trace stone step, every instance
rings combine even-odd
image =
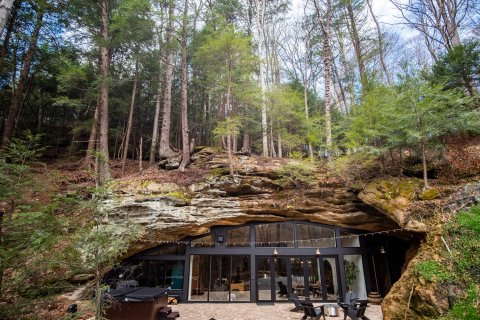
[[[168,314],[167,319],[175,319],[176,317],[180,317],[179,312],[172,312]]]
[[[169,307],[164,307],[159,310],[159,315],[167,315],[171,313],[172,311],[173,310]]]

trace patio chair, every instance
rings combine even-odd
[[[345,297],[345,302],[338,302],[339,306],[343,309],[344,315],[344,320],[348,318],[355,320],[361,319],[362,320],[369,320],[365,315],[365,313],[368,302],[367,300],[358,300],[357,296],[353,293],[347,293]]]
[[[286,296],[288,296],[288,291],[286,285],[283,284],[283,282],[279,281],[277,283],[280,289],[278,293],[279,295],[279,297]]]
[[[301,320],[305,320],[308,318],[318,320],[319,320],[322,316],[324,320],[326,320],[325,316],[324,307],[322,306],[318,307],[314,307],[312,303],[309,301],[301,301],[301,304],[303,308],[304,315]]]
[[[299,298],[298,294],[296,293],[291,293],[289,299],[290,301],[294,303],[295,307],[289,311],[294,312],[303,311],[303,307]],[[305,298],[305,301],[309,301],[309,299],[307,298]]]

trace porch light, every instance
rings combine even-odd
[[[320,256],[321,254],[320,250],[319,249],[318,247],[315,252],[316,257],[317,256]]]
[[[275,256],[278,255],[278,252],[276,248],[274,248],[274,250],[272,254],[273,255]]]
[[[386,252],[383,246],[381,246],[380,251],[381,254],[385,254]]]

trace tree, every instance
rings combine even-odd
[[[227,140],[227,150],[229,166],[230,174],[232,176],[234,176],[234,170],[232,150],[232,142],[231,138],[238,132],[240,127],[242,123],[241,118],[237,117],[228,117],[223,120],[219,122],[214,130],[214,134],[219,137],[225,136]]]
[[[182,141],[182,160],[178,169],[183,172],[185,168],[190,162],[190,144],[188,124],[187,85],[187,35],[188,13],[188,0],[185,0],[184,10],[183,17],[182,34],[181,45],[182,56],[181,69],[181,100],[180,104],[181,112]]]
[[[0,3],[0,35],[2,35],[6,24],[7,23],[10,16],[11,10],[15,1],[16,0],[2,0]]]
[[[1,143],[0,145],[0,149],[6,148],[10,142],[16,128],[20,115],[23,102],[23,98],[28,78],[30,73],[30,69],[35,52],[37,48],[37,43],[42,25],[43,25],[43,19],[46,8],[41,5],[37,9],[35,26],[31,36],[29,47],[22,64],[22,68],[18,84],[15,89],[12,99],[7,119],[6,120]]]
[[[468,94],[472,97],[479,93],[477,88],[480,86],[480,41],[472,42],[458,45],[449,50],[446,54],[442,55],[432,68],[432,81],[435,83],[444,84],[446,89],[459,88],[464,88]]]
[[[324,79],[324,104],[325,120],[326,140],[326,144],[328,151],[328,160],[331,161],[333,148],[332,138],[331,117],[330,108],[331,110],[331,75],[332,53],[330,42],[330,30],[332,22],[332,0],[326,0],[325,11],[326,12],[322,13],[318,0],[313,0],[318,18],[322,29],[323,37],[323,47]]]
[[[175,155],[175,152],[171,149],[170,144],[171,114],[171,105],[172,85],[174,61],[173,63],[174,48],[173,44],[174,28],[173,22],[174,20],[174,0],[169,0],[169,6],[168,21],[166,39],[167,52],[166,57],[166,65],[165,80],[163,98],[163,114],[159,150],[159,155],[160,159],[170,158]]]
[[[469,13],[471,5],[470,1],[458,0],[413,0],[405,3],[395,0],[390,0],[399,10],[409,26],[422,34],[428,49],[434,60],[437,60],[438,53],[436,47],[437,43],[441,45],[444,49],[448,50],[461,43],[460,38],[460,27],[465,18]]]
[[[110,56],[111,52],[109,46],[109,42],[110,38],[109,33],[109,25],[110,17],[108,0],[101,0],[101,42],[99,43],[100,59],[101,80],[99,90],[99,135],[98,150],[100,153],[96,167],[98,178],[100,185],[103,185],[111,178],[109,164],[109,149],[108,144],[109,122],[109,83],[108,81],[110,65]]]

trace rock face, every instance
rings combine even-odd
[[[411,218],[410,217],[409,207],[415,195],[421,188],[421,181],[414,179],[396,179],[387,181],[383,180],[378,181],[368,184],[363,191],[359,193],[359,198],[365,203],[377,209],[387,215],[392,219],[400,226],[405,228],[408,230],[418,232],[426,232],[426,225],[423,223]]]
[[[317,184],[305,190],[286,189],[275,179],[277,171],[286,160],[271,161],[267,163],[260,163],[252,157],[236,156],[235,171],[239,174],[234,177],[222,175],[220,169],[227,166],[226,157],[205,151],[195,155],[196,165],[201,162],[202,167],[212,168],[217,175],[208,175],[202,181],[181,185],[176,183],[154,180],[118,180],[110,185],[111,198],[105,203],[109,213],[104,223],[117,225],[120,230],[128,230],[129,225],[134,224],[143,226],[144,232],[143,241],[131,247],[130,255],[156,245],[155,242],[180,239],[186,236],[200,235],[208,232],[212,226],[227,225],[239,225],[251,221],[266,221],[305,220],[326,224],[370,231],[379,231],[397,228],[397,223],[377,210],[362,202],[354,191],[339,187],[321,187]]]

